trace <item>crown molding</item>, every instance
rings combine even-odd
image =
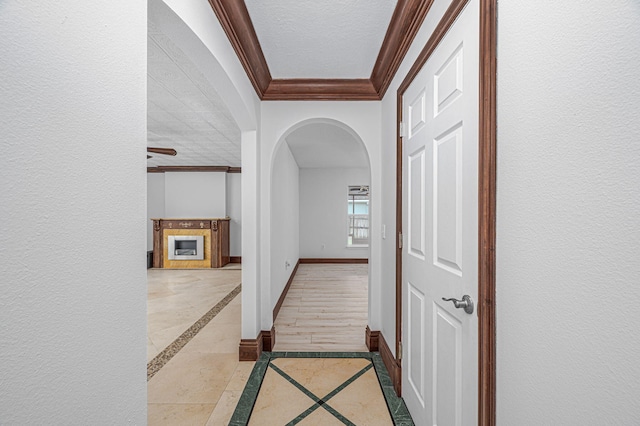
[[[379,100],[378,95],[370,80],[366,79],[276,79],[272,80],[263,96],[262,100]]]
[[[155,167],[147,167],[147,173],[154,173],[177,172],[213,172],[236,173],[241,173],[241,167],[219,166],[157,166]]]
[[[370,79],[377,92],[379,99],[382,99],[402,62],[426,16],[431,7],[433,0],[399,0],[394,11],[381,48],[372,72]]]
[[[263,100],[381,100],[389,86],[432,4],[434,0],[399,0],[393,14],[370,78],[358,79],[272,79],[268,66],[247,9],[244,0],[208,0],[221,24],[259,98]]]
[[[208,0],[211,6],[222,26],[238,57],[244,68],[246,73],[258,95],[262,99],[264,93],[272,79],[263,53],[247,9],[244,0]]]

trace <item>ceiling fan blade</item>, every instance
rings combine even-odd
[[[159,154],[175,156],[178,152],[174,149],[170,148],[165,148],[147,147],[147,152],[149,152]]]

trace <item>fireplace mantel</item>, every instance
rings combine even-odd
[[[219,268],[229,263],[230,259],[229,252],[229,225],[230,218],[152,218],[153,224],[153,268],[174,268],[178,269],[199,268]],[[170,235],[177,236],[192,235],[204,237],[205,256],[203,260],[169,260],[167,253],[168,247],[167,240]]]

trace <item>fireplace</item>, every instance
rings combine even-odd
[[[204,260],[204,237],[200,235],[168,235],[168,258],[171,260]]]
[[[200,268],[220,268],[229,263],[229,218],[158,218],[153,220],[153,268],[195,269]]]

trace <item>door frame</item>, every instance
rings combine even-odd
[[[496,131],[497,117],[496,113],[497,29],[496,0],[479,0],[480,5],[479,48],[479,121],[478,216],[478,321],[478,426],[493,426],[496,422],[496,351],[495,292],[495,233],[496,211]],[[402,359],[398,359],[398,355],[401,351],[402,327],[402,247],[401,243],[402,221],[402,170],[403,172],[401,127],[402,117],[402,99],[405,92],[470,0],[453,0],[401,84],[397,92],[396,210],[396,345],[395,350],[398,375],[396,392],[401,395]]]

